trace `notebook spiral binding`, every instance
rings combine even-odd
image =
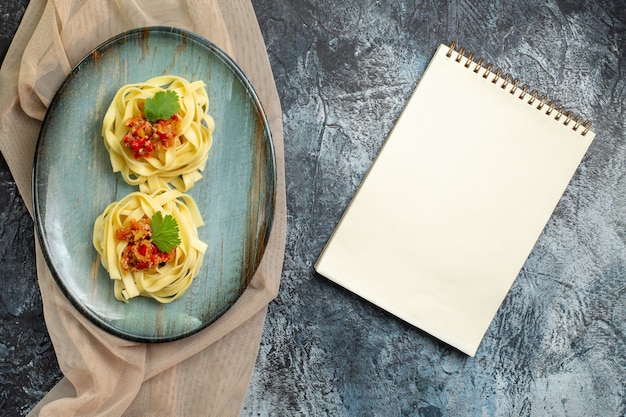
[[[569,111],[564,110],[562,106],[558,106],[555,100],[548,99],[545,94],[541,94],[536,90],[527,91],[531,88],[528,84],[524,84],[520,87],[520,79],[512,79],[511,75],[507,73],[503,75],[500,68],[494,68],[491,63],[485,63],[484,59],[480,57],[474,60],[475,54],[470,52],[465,56],[466,48],[461,47],[456,51],[456,42],[452,41],[446,54],[449,59],[456,53],[454,60],[469,69],[474,64],[473,72],[478,74],[483,70],[482,76],[485,80],[493,73],[491,81],[494,85],[500,80],[502,80],[500,86],[503,90],[509,87],[509,93],[513,95],[519,91],[517,96],[520,100],[524,100],[528,96],[526,100],[527,104],[535,106],[537,110],[542,110],[546,107],[545,114],[552,117],[557,121],[563,118],[562,125],[569,126],[573,121],[572,130],[577,132],[582,127],[581,135],[584,136],[589,132],[591,125],[591,121],[587,120],[583,122],[580,116],[576,115]],[[462,62],[464,58],[466,62]]]

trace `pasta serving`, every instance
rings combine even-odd
[[[197,228],[204,224],[195,201],[189,196],[176,189],[162,188],[150,194],[142,192],[132,192],[120,200],[109,205],[95,221],[93,232],[93,244],[100,256],[101,263],[115,282],[114,287],[115,299],[126,302],[130,299],[138,296],[151,297],[162,303],[168,303],[183,295],[200,269],[207,245],[198,238]],[[158,233],[161,242],[169,241],[169,247],[162,249],[163,243],[156,242]]]
[[[201,177],[201,173],[205,167],[212,141],[215,120],[208,114],[209,100],[203,81],[190,82],[183,78],[171,74],[152,78],[142,83],[130,84],[121,87],[115,95],[103,119],[102,134],[114,172],[120,172],[127,184],[139,186],[141,191],[149,192],[169,184],[182,191],[188,191]]]

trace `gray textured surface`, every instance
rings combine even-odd
[[[360,416],[624,416],[626,410],[626,1],[603,1],[443,2],[351,0],[332,1],[252,0],[266,41],[284,113],[288,204],[288,240],[282,285],[278,298],[270,306],[259,355],[243,415]],[[475,358],[469,358],[313,273],[313,264],[341,214],[372,161],[439,42],[455,40],[594,122],[596,139],[488,331]],[[0,297],[0,408],[5,416],[23,415],[60,376],[43,323],[36,283],[32,244],[32,225],[5,164],[0,165],[0,278],[11,283]],[[1,39],[6,45],[26,2],[0,2]]]

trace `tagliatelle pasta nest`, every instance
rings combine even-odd
[[[120,200],[109,205],[95,221],[93,233],[93,244],[100,256],[101,263],[115,282],[114,287],[115,298],[122,302],[138,296],[151,297],[162,303],[168,303],[182,296],[200,270],[207,245],[199,239],[197,229],[204,224],[194,199],[176,189],[162,188],[149,194],[142,192],[132,192]],[[150,244],[149,240],[142,240],[141,233],[150,236],[149,222],[145,219],[149,219],[159,212],[164,216],[171,216],[177,223],[180,243],[177,247],[166,254],[155,249],[145,248]],[[145,257],[146,265],[138,264],[136,260],[131,262],[126,259],[131,247]],[[151,254],[160,256],[154,265],[147,265]]]
[[[102,134],[105,146],[109,153],[113,172],[120,172],[127,184],[139,186],[141,191],[150,192],[169,184],[182,191],[188,191],[202,176],[212,142],[212,133],[214,129],[214,119],[208,114],[209,100],[203,81],[190,82],[178,76],[166,75],[150,79],[141,83],[128,84],[120,88],[114,97],[103,119]],[[157,133],[152,131],[157,122],[147,127],[133,120],[143,117],[145,101],[154,97],[157,92],[172,91],[178,95],[179,109],[172,124],[176,127],[168,127],[167,135],[175,130],[171,138],[171,146],[161,147],[157,146],[153,151],[143,153],[133,149],[134,144],[127,143],[126,138],[131,130],[138,131],[143,135],[145,130],[149,130],[148,134],[157,137]]]

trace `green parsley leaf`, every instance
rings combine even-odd
[[[169,214],[163,217],[161,212],[159,210],[151,217],[152,243],[156,245],[159,250],[163,252],[168,253],[175,248],[181,243],[177,221]]]
[[[166,90],[164,91],[159,91],[151,98],[146,99],[144,105],[144,113],[147,120],[153,122],[160,120],[166,120],[172,117],[179,109],[178,94],[172,90]]]

